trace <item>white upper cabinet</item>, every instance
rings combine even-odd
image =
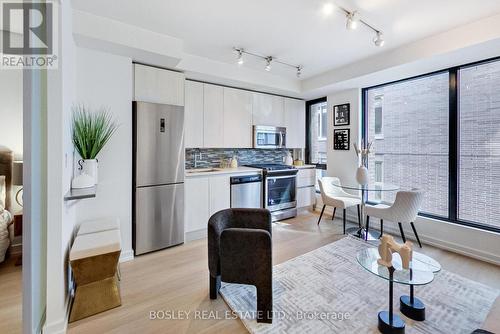
[[[224,88],[224,147],[231,148],[252,148],[252,93],[244,90],[228,88]]]
[[[253,101],[253,125],[278,126],[285,126],[284,113],[284,98],[277,96],[260,93],[252,93]]]
[[[203,141],[204,125],[203,121],[204,117],[204,84],[202,83],[191,81],[185,81],[185,117],[184,121],[185,127],[185,147],[192,148],[200,148],[204,145]]]
[[[289,148],[305,148],[305,101],[287,98],[284,98],[284,112],[285,126],[287,130],[286,146]]]
[[[204,96],[203,100],[204,112],[204,117],[198,121],[203,124],[203,146],[198,147],[215,148],[220,148],[224,147],[224,125],[226,121],[224,113],[224,88],[220,86],[208,84],[204,84]]]
[[[143,65],[138,64],[134,64],[134,72],[135,76],[134,81],[134,100],[148,102],[184,106],[184,89],[185,77],[183,73],[180,73]]]

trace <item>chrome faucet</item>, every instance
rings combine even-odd
[[[198,164],[203,158],[202,153],[200,150],[198,154],[194,153],[193,156],[194,154],[194,167],[195,169],[198,168]]]

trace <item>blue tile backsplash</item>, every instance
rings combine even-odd
[[[288,152],[292,153],[292,151],[288,149],[245,149],[217,148],[187,148],[185,152],[185,169],[194,169],[194,154],[198,154],[201,153],[202,158],[198,160],[197,168],[221,167],[221,161],[227,161],[235,155],[237,156],[239,166],[243,165],[259,163],[282,163]]]

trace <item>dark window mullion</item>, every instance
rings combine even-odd
[[[453,68],[449,70],[449,184],[448,195],[449,219],[452,221],[456,221],[458,217],[458,192],[459,162],[459,140],[458,136],[459,132],[459,121],[458,98],[458,68]]]

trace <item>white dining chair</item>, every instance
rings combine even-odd
[[[357,206],[358,212],[358,223],[361,227],[360,205],[361,201],[360,197],[350,194],[346,192],[341,188],[341,184],[339,178],[335,177],[323,177],[322,179],[318,180],[322,199],[323,203],[323,207],[317,224],[319,225],[326,206],[330,206],[334,208],[332,219],[333,221],[335,217],[336,208],[340,208],[343,209],[343,233],[346,234],[346,209],[350,207]]]
[[[366,206],[367,221],[366,226],[368,232],[370,217],[380,218],[380,224],[381,236],[383,233],[383,221],[387,220],[399,223],[398,224],[403,242],[407,242],[403,230],[402,223],[410,223],[420,248],[422,248],[422,246],[414,224],[424,196],[424,191],[417,189],[413,189],[409,191],[398,191],[393,204],[389,206],[389,205],[380,204],[373,206]]]

